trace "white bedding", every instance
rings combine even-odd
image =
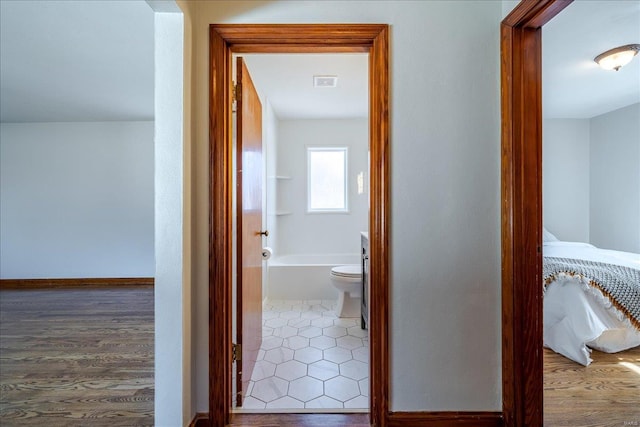
[[[606,352],[613,353],[640,345],[640,332],[631,325],[623,316],[597,289],[587,286],[577,278],[568,276],[559,278],[548,285],[544,298],[543,320],[544,328],[544,345],[561,354],[585,366],[592,362],[590,348]],[[640,270],[640,254],[600,249],[587,243],[554,241],[546,241],[542,252],[544,256],[587,260],[627,266]]]

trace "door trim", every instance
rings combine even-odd
[[[341,24],[273,25],[215,24],[210,26],[210,136],[209,299],[209,401],[210,421],[212,426],[225,426],[230,420],[231,388],[231,355],[232,217],[231,104],[231,59],[233,53],[276,53],[369,52],[370,200],[369,228],[371,265],[370,270],[370,320],[369,324],[370,346],[370,421],[377,426],[385,425],[388,412],[389,380],[388,330],[389,260],[389,209],[390,205],[389,146],[389,89],[388,24]]]
[[[526,1],[522,0],[501,23],[501,158],[502,302],[502,384],[504,426],[543,426],[543,368],[542,335],[542,161],[542,50],[541,27],[570,4],[572,0],[548,0]]]

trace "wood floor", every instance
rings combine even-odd
[[[153,425],[153,336],[154,332],[153,287],[144,288],[0,291],[0,425],[7,426],[140,426]],[[640,426],[640,347],[626,352],[611,355],[593,352],[594,362],[587,369],[545,348],[545,427],[609,427]],[[322,425],[327,427],[342,424],[366,425],[366,414],[355,416],[326,416],[321,420],[289,416],[287,425]],[[235,416],[233,425],[279,425],[283,422],[267,416]]]
[[[153,426],[154,372],[154,304],[152,287],[118,289],[0,290],[0,423],[3,427],[14,426]]]
[[[594,351],[592,355],[594,362],[586,368],[548,349],[544,349],[544,426],[553,427],[569,426],[574,427],[611,427],[640,426],[640,348],[636,348],[615,354],[602,353]]]
[[[307,414],[232,414],[230,426],[235,427],[324,427],[369,427],[369,418],[368,414],[315,414],[311,415]]]

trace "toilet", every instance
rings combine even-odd
[[[361,293],[362,279],[361,266],[358,264],[351,265],[344,265],[333,267],[330,274],[331,284],[338,290],[339,294],[337,306],[334,313],[339,317],[361,317]]]

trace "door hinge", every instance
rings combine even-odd
[[[242,360],[242,345],[233,343],[232,346],[232,360],[233,362]]]
[[[241,98],[241,85],[239,84],[234,84],[233,89],[233,101],[237,101],[236,102]]]

